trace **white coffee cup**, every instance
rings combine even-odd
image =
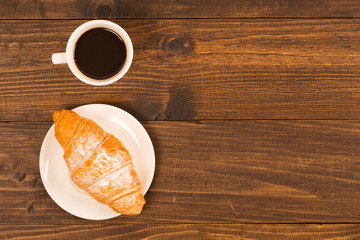
[[[67,64],[72,72],[77,78],[85,83],[98,86],[107,85],[112,83],[118,80],[124,76],[130,67],[133,57],[133,47],[132,42],[129,36],[123,28],[116,24],[112,22],[104,20],[94,20],[85,23],[79,26],[71,35],[67,43],[66,52],[62,53],[54,53],[52,56],[52,62],[55,64]],[[74,53],[76,44],[78,40],[84,33],[93,28],[106,28],[114,32],[120,36],[125,44],[127,53],[126,59],[124,64],[122,68],[114,75],[108,78],[99,80],[90,78],[81,72],[78,68],[75,62]]]

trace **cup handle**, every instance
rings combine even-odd
[[[52,56],[52,60],[53,64],[63,64],[67,63],[66,53],[64,52],[62,53],[54,53]]]

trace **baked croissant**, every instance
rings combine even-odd
[[[131,156],[121,142],[111,134],[106,132],[92,120],[80,116],[71,110],[63,110],[54,112],[53,117],[55,124],[55,135],[58,141],[64,150],[64,158],[69,169],[73,182],[81,189],[82,189],[99,202],[106,204],[119,213],[127,215],[136,215],[140,213],[145,202],[144,198],[140,191],[140,182],[133,165]]]

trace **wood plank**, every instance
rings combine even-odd
[[[128,31],[135,47],[135,55],[132,67],[121,81],[106,87],[91,87],[77,80],[71,73],[66,65],[54,66],[51,62],[51,54],[65,49],[67,39],[71,33],[82,21],[0,21],[0,51],[3,55],[0,59],[0,120],[19,121],[49,121],[52,111],[61,108],[70,108],[89,103],[107,103],[123,108],[142,120],[246,119],[360,119],[360,113],[360,44],[360,19],[329,19],[327,20],[121,20],[115,21]]]
[[[100,224],[96,225],[88,225],[71,225],[65,226],[43,225],[0,225],[0,235],[1,239],[8,239],[12,238],[20,240],[25,239],[47,240],[50,239],[145,239],[171,239],[175,240],[192,239],[259,239],[276,240],[335,239],[347,240],[360,238],[360,228],[358,224],[285,224],[280,225],[266,224],[166,224],[144,224],[104,225]]]
[[[271,223],[360,222],[360,166],[359,161],[360,121],[250,121],[201,121],[191,122],[165,121],[143,122],[153,141],[156,153],[156,168],[154,180],[146,197],[147,203],[141,215],[134,217],[121,216],[104,222],[104,224],[159,223]],[[52,123],[4,123],[0,124],[0,204],[0,224],[84,224],[89,222],[72,216],[61,209],[53,202],[44,189],[39,174],[38,157],[42,140]]]
[[[302,0],[304,1],[290,0],[257,0],[259,1],[245,0],[240,1],[232,0],[214,0],[210,1],[202,0],[165,0],[157,1],[151,0],[147,1],[135,0],[105,1],[83,0],[74,0],[58,1],[44,0],[30,1],[13,0],[11,1],[0,1],[0,19],[82,19],[105,18],[238,18],[301,17],[360,17],[360,0],[344,0],[338,1],[334,0],[320,1]]]

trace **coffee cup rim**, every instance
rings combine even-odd
[[[73,74],[80,80],[88,84],[98,86],[102,86],[110,84],[115,82],[122,78],[126,73],[129,69],[131,65],[133,57],[133,47],[132,42],[129,36],[125,30],[117,24],[113,22],[105,20],[93,20],[85,23],[76,28],[69,38],[66,48],[66,56],[68,65]],[[127,52],[125,61],[123,67],[114,75],[106,79],[97,80],[89,77],[82,73],[77,66],[75,62],[74,54],[76,43],[81,36],[86,32],[95,28],[106,28],[114,32],[120,36],[124,42]]]

